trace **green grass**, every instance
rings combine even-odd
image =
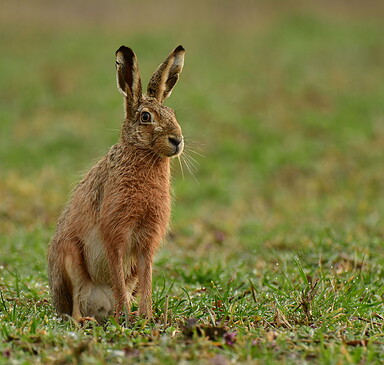
[[[0,28],[3,50],[0,62],[0,363],[27,364],[51,363],[64,364],[146,363],[173,364],[187,362],[199,364],[255,363],[264,364],[379,364],[384,362],[384,228],[384,151],[384,49],[382,21],[375,16],[381,5],[372,1],[368,6],[319,8],[249,5],[232,8],[228,2],[216,10],[215,2],[198,2],[195,8],[174,7],[155,23],[149,7],[132,2],[135,9],[142,6],[143,14],[129,22],[99,19],[96,11],[76,17],[72,3],[52,14],[44,2],[37,2],[28,16],[9,2],[7,13]],[[196,180],[184,169],[184,178],[176,162],[173,167],[175,197],[171,233],[156,256],[153,291],[154,321],[116,322],[111,320],[103,327],[90,324],[84,327],[56,317],[49,300],[46,269],[46,248],[53,233],[55,219],[81,174],[118,139],[123,104],[115,85],[114,52],[122,43],[131,46],[137,53],[144,81],[172,48],[181,43],[187,50],[185,69],[168,105],[174,108],[186,136],[188,154],[196,159]],[[130,5],[119,5],[126,14]],[[107,9],[116,16],[117,9]]]

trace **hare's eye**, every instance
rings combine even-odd
[[[144,111],[141,115],[141,122],[146,123],[150,123],[151,121],[151,114],[148,112]]]

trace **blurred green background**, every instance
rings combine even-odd
[[[1,231],[11,234],[19,229],[30,230],[40,227],[51,231],[57,215],[73,186],[83,172],[117,140],[122,116],[122,100],[115,87],[114,52],[122,44],[132,47],[138,55],[144,83],[169,51],[181,43],[187,50],[185,67],[181,79],[167,104],[175,109],[187,139],[187,152],[197,160],[196,180],[188,174],[183,178],[176,163],[174,183],[176,198],[173,228],[189,239],[199,229],[214,236],[217,230],[224,231],[230,249],[237,245],[254,248],[265,242],[266,236],[296,246],[301,238],[314,249],[310,232],[326,228],[339,228],[356,239],[365,239],[367,231],[380,237],[382,232],[383,196],[382,192],[384,131],[383,108],[384,84],[384,53],[382,15],[384,6],[380,1],[316,2],[200,1],[192,3],[172,1],[81,1],[54,2],[50,1],[3,2],[0,18],[1,55],[0,64],[0,159],[1,163],[0,202]]]
[[[0,363],[8,363],[10,357],[32,363],[69,363],[63,357],[81,356],[77,346],[89,345],[83,358],[92,363],[116,363],[124,360],[126,348],[135,349],[137,360],[168,363],[195,359],[198,364],[218,353],[236,362],[259,358],[264,365],[279,360],[345,364],[382,362],[382,346],[384,199],[384,2],[380,1],[174,1],[94,1],[2,0],[0,12],[0,312],[1,326]],[[135,49],[145,85],[155,68],[175,46],[182,44],[187,51],[184,70],[174,92],[165,103],[175,109],[186,138],[186,151],[194,176],[173,163],[174,207],[170,234],[157,256],[154,271],[155,327],[162,331],[162,337],[153,336],[152,327],[139,323],[122,331],[109,327],[91,332],[77,330],[72,322],[58,322],[49,302],[46,271],[46,249],[59,213],[82,174],[118,140],[123,114],[123,99],[116,89],[114,53],[123,44]],[[199,340],[192,344],[181,335],[185,318],[195,317],[207,325],[218,324],[238,333],[235,347]],[[161,328],[167,299],[174,317]],[[375,344],[366,348],[352,342],[363,338]]]

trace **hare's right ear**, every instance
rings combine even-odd
[[[156,98],[161,104],[168,97],[170,96],[174,86],[178,80],[180,74],[183,68],[185,51],[183,47],[180,45],[173,50],[168,56],[165,60],[157,69],[152,76],[149,82],[147,89],[147,95]]]
[[[125,46],[121,46],[116,52],[116,68],[117,86],[120,92],[125,98],[125,108],[126,118],[132,118],[137,108],[142,97],[142,91],[141,82],[137,60],[135,53],[129,48]]]

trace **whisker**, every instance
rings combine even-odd
[[[198,140],[187,137],[189,136],[184,136],[184,140],[189,144],[195,145],[206,146],[206,143],[201,141],[202,140]]]
[[[189,154],[190,151],[188,150],[187,152],[186,150],[184,154],[186,158],[195,165],[200,165],[199,161],[194,158],[194,157]]]
[[[189,138],[184,138],[184,139],[186,146],[190,146],[195,147],[201,150],[201,147],[205,147],[206,145],[206,144],[199,142],[201,141],[196,141],[188,139]]]
[[[152,154],[148,163],[149,167],[146,175],[146,179],[147,179],[151,172],[157,160],[157,155],[152,153],[149,151],[147,155],[146,153],[146,157],[150,156]]]
[[[151,166],[150,164],[149,173],[155,165],[158,159],[158,156],[154,154],[153,155],[151,161]]]
[[[195,159],[195,158],[188,154],[189,151],[187,151],[186,155],[190,161],[192,161],[194,164],[199,165],[201,164]]]
[[[205,158],[206,156],[196,151],[189,148],[188,151],[189,152],[193,153],[201,157]]]
[[[186,155],[182,155],[182,160],[187,168],[187,169],[192,176],[196,182],[196,183],[200,185],[200,184],[195,175],[190,165],[190,162],[187,160]]]
[[[193,172],[193,173],[197,172],[196,166],[191,163],[191,161],[189,161],[189,160],[185,158],[185,155],[184,158],[184,162],[185,164],[188,168],[188,170]]]
[[[181,171],[183,180],[184,180],[184,171],[183,169],[181,159],[179,154],[178,156],[177,156]]]
[[[139,163],[140,163],[149,156],[151,152],[149,151],[147,151],[144,155],[138,162]]]

